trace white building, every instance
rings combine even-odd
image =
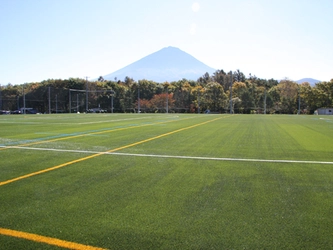
[[[333,115],[333,108],[320,108],[317,110],[318,114],[319,115]]]

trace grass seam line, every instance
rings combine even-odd
[[[169,135],[189,129],[209,123],[223,118],[230,117],[228,116],[225,116],[221,117],[210,120],[183,128],[179,129],[160,135],[150,138],[137,142],[120,147],[103,152],[101,152],[81,158],[61,164],[55,166],[50,168],[45,169],[28,174],[11,179],[6,181],[0,182],[0,186],[1,186],[14,182],[34,176],[48,172],[76,163],[84,161],[102,155],[114,152],[131,147],[147,142],[164,137]]]
[[[0,228],[0,235],[2,235],[14,237],[24,239],[41,243],[44,243],[55,246],[69,249],[86,250],[104,250],[104,248],[95,247],[78,243],[72,242],[67,241],[54,238],[25,232],[8,229],[4,228]]]

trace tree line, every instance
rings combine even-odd
[[[23,107],[27,107],[35,109],[42,113],[64,113],[96,111],[101,112],[160,112],[201,113],[209,111],[219,113],[241,113],[294,114],[299,112],[303,114],[312,114],[317,109],[323,107],[333,107],[333,79],[328,82],[321,82],[313,86],[306,82],[299,84],[288,79],[279,81],[272,79],[262,79],[250,74],[247,78],[241,71],[228,72],[218,70],[211,75],[207,73],[195,81],[184,79],[178,81],[159,83],[144,79],[136,81],[129,77],[122,80],[109,81],[100,77],[95,82],[80,78],[60,79],[50,79],[42,81],[15,85],[8,84],[0,88],[0,110],[18,110]]]

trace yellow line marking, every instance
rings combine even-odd
[[[11,179],[6,181],[0,182],[0,186],[1,186],[17,181],[31,177],[37,175],[51,171],[64,167],[69,165],[87,160],[105,154],[110,153],[124,149],[148,142],[157,139],[173,134],[179,132],[199,126],[218,120],[223,118],[230,117],[228,116],[225,116],[217,118],[207,121],[187,127],[183,128],[173,131],[157,136],[150,138],[137,142],[127,145],[113,149],[103,152],[101,152],[88,156],[71,161],[52,167],[25,175]]]
[[[103,248],[95,247],[77,243],[62,240],[54,238],[39,235],[35,234],[18,231],[9,229],[1,228],[0,229],[0,234],[13,237],[20,238],[32,241],[49,244],[50,245],[55,245],[55,246],[69,249],[86,250],[104,250]]]
[[[172,121],[157,122],[157,123],[138,125],[139,126],[134,126],[123,128],[114,129],[102,131],[95,132],[84,134],[70,136],[48,140],[42,141],[38,141],[19,145],[17,146],[29,146],[33,145],[46,143],[64,140],[71,139],[79,137],[87,136],[112,132],[120,131],[130,129],[138,128],[148,126],[152,126],[154,125],[167,123],[172,122],[181,121],[179,120],[170,120]],[[13,148],[14,148],[18,145],[15,145],[16,146],[9,146],[1,148],[0,147],[0,151],[3,150]],[[180,119],[183,120],[190,119],[196,117],[189,117],[191,118]]]
[[[170,132],[157,136],[144,140],[121,147],[104,152],[98,153],[72,161],[65,163],[46,169],[29,174],[9,180],[4,182],[0,182],[0,186],[16,181],[47,172],[63,167],[79,162],[99,156],[105,154],[110,153],[141,144],[147,142],[170,135],[179,132],[199,126],[227,117],[225,116],[197,124]],[[62,240],[50,237],[43,236],[35,234],[18,231],[4,228],[0,228],[0,234],[33,241],[70,249],[87,250],[103,250],[103,248],[100,248],[81,244]]]

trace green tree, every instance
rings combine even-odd
[[[244,89],[240,95],[241,104],[242,112],[243,113],[249,114],[253,108],[254,104],[254,101],[252,96],[248,89]]]
[[[175,82],[172,82],[171,85],[172,85],[173,97],[175,101],[174,104],[174,108],[180,112],[188,112],[190,107],[191,101],[190,96],[192,88],[188,81],[185,79]]]
[[[167,112],[167,108],[168,110],[172,110],[174,106],[174,102],[173,95],[172,93],[168,94],[169,93],[161,93],[163,94],[158,94],[154,95],[152,99],[150,100],[151,106],[153,109],[159,112]]]
[[[208,84],[211,80],[212,82],[212,78],[210,76],[208,72],[207,72],[197,80],[199,84],[204,85]]]
[[[223,112],[226,107],[227,103],[227,96],[224,92],[223,88],[219,83],[215,82],[209,82],[205,88],[204,102],[203,102],[206,106],[206,108],[212,111],[217,112]]]
[[[316,93],[318,101],[317,103],[318,107],[332,107],[333,105],[333,79],[329,82],[323,82],[317,83],[315,87],[313,87],[317,90]]]
[[[233,72],[233,77],[234,81],[241,82],[245,82],[246,78],[244,74],[238,69],[237,70]]]
[[[294,82],[287,79],[286,80],[282,80],[277,86],[278,89],[280,93],[281,107],[281,111],[284,113],[292,114],[293,112],[294,114],[297,109],[297,105],[298,89],[298,84]]]
[[[135,89],[134,95],[137,96],[138,94],[138,90],[140,91],[140,98],[149,100],[156,94],[157,94],[158,89],[158,85],[156,82],[145,80],[139,80],[137,84],[137,87],[139,87]]]

